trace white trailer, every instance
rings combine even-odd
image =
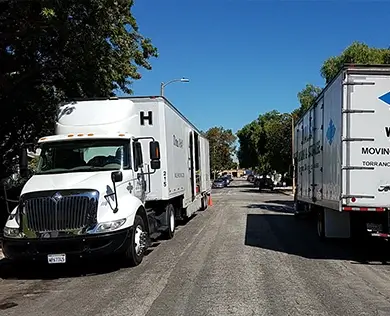
[[[320,238],[345,238],[367,236],[390,237],[389,226],[390,192],[390,66],[367,66],[347,65],[339,73],[325,88],[314,104],[297,123],[294,129],[294,134],[295,198],[295,212],[297,216],[310,212],[317,213],[317,230]]]
[[[191,217],[196,211],[207,208],[211,188],[208,140],[164,97],[128,97],[88,100],[68,103],[60,106],[56,123],[56,135],[40,138],[41,153],[38,170],[28,181],[21,192],[20,203],[11,213],[4,229],[3,248],[5,256],[11,259],[44,259],[51,263],[63,263],[72,258],[103,255],[117,253],[123,255],[131,265],[139,265],[151,240],[163,234],[167,238],[173,238],[176,220]],[[26,169],[22,159],[22,170]]]

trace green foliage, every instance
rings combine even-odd
[[[337,74],[345,64],[388,64],[390,61],[390,51],[387,49],[372,48],[365,44],[360,42],[354,42],[349,46],[338,56],[331,57],[324,62],[321,68],[321,75],[325,80],[325,84],[328,84]],[[307,84],[305,88],[297,94],[300,105],[299,108],[293,111],[292,114],[295,120],[299,119],[307,109],[311,107],[318,96],[321,93],[322,89],[311,84]]]
[[[260,155],[258,145],[259,141],[261,137],[261,130],[260,126],[256,120],[246,125],[240,130],[237,133],[239,144],[239,149],[237,153],[237,159],[238,157],[240,167],[245,168],[256,168],[259,164],[259,157]]]
[[[274,170],[283,173],[288,171],[291,159],[291,114],[285,113],[280,113],[276,110],[260,115],[258,119],[244,126],[237,134],[239,141],[240,147],[238,151],[238,157],[241,167],[257,169],[261,172],[270,172]]]
[[[390,61],[390,51],[387,49],[373,48],[363,43],[359,42],[354,42],[342,52],[342,54],[336,57],[331,57],[324,62],[321,69],[321,75],[325,80],[327,85],[337,74],[340,71],[344,64],[388,64]]]
[[[0,178],[10,173],[19,147],[26,142],[33,142],[42,135],[51,133],[57,106],[61,101],[74,98],[111,96],[116,88],[126,93],[133,93],[128,84],[141,78],[139,68],[152,69],[148,61],[152,57],[157,57],[157,50],[148,38],[143,37],[140,33],[135,19],[131,12],[133,0],[125,0],[47,1],[21,1],[11,0],[0,2],[0,28],[1,32],[0,51],[0,64],[2,68],[0,75],[0,102],[2,106],[2,119],[0,133],[0,152],[3,162],[0,166]]]
[[[307,84],[305,88],[300,91],[297,95],[298,99],[300,103],[300,107],[292,112],[292,113],[294,120],[298,120],[315,102],[315,101],[320,93],[322,92],[322,88],[318,87],[315,86],[311,84]]]
[[[233,133],[231,129],[225,129],[222,127],[213,127],[202,134],[209,140],[210,156],[210,168],[213,173],[219,172],[225,169],[229,169],[234,166],[232,156],[235,150],[235,146],[234,144],[236,137]]]
[[[307,84],[297,95],[299,102],[299,107],[290,114],[282,114],[276,111],[272,111],[259,116],[259,118],[244,126],[237,134],[240,146],[238,152],[238,157],[241,167],[256,169],[261,172],[267,172],[274,170],[282,173],[287,172],[291,163],[292,119],[295,122],[300,119],[305,112],[313,105],[318,96],[322,92],[322,88]],[[363,43],[358,42],[354,42],[342,52],[340,56],[332,57],[325,61],[321,69],[321,73],[327,85],[337,74],[345,64],[390,64],[390,50],[386,49],[372,48]]]

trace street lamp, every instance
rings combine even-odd
[[[167,83],[161,82],[160,89],[160,95],[163,96],[164,96],[164,90],[165,86],[174,82],[189,82],[189,79],[187,78],[182,78],[180,79],[175,79],[168,82]]]

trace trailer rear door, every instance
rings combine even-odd
[[[359,207],[363,210],[379,210],[378,208],[390,206],[390,73],[380,74],[349,74],[343,89],[344,106],[343,115],[343,130],[342,185],[342,204],[351,207]]]

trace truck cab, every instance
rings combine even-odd
[[[173,238],[177,220],[189,218],[194,212],[207,208],[207,199],[211,185],[209,179],[209,151],[208,142],[185,117],[164,98],[147,97],[89,100],[60,105],[56,121],[55,135],[43,137],[37,142],[41,150],[37,171],[23,187],[18,205],[11,213],[4,228],[3,251],[6,257],[16,260],[45,259],[49,263],[64,263],[75,258],[119,254],[131,265],[139,265],[151,240],[162,235],[168,239]],[[23,152],[20,171],[27,169]]]
[[[34,260],[45,259],[50,263],[64,263],[73,258],[119,253],[132,265],[139,264],[150,241],[149,237],[156,225],[148,216],[145,206],[145,195],[148,183],[148,178],[160,168],[160,152],[159,143],[149,136],[149,149],[143,149],[140,139],[126,132],[117,133],[109,131],[100,134],[89,131],[85,124],[77,129],[85,131],[64,134],[69,128],[59,128],[57,122],[57,135],[42,137],[38,143],[41,150],[37,171],[27,182],[22,190],[18,206],[12,210],[4,228],[3,251],[7,258],[17,260]],[[144,163],[143,151],[149,151],[149,163]],[[98,125],[91,129],[99,130]],[[19,161],[28,161],[22,157]],[[27,166],[21,166],[22,171]]]

